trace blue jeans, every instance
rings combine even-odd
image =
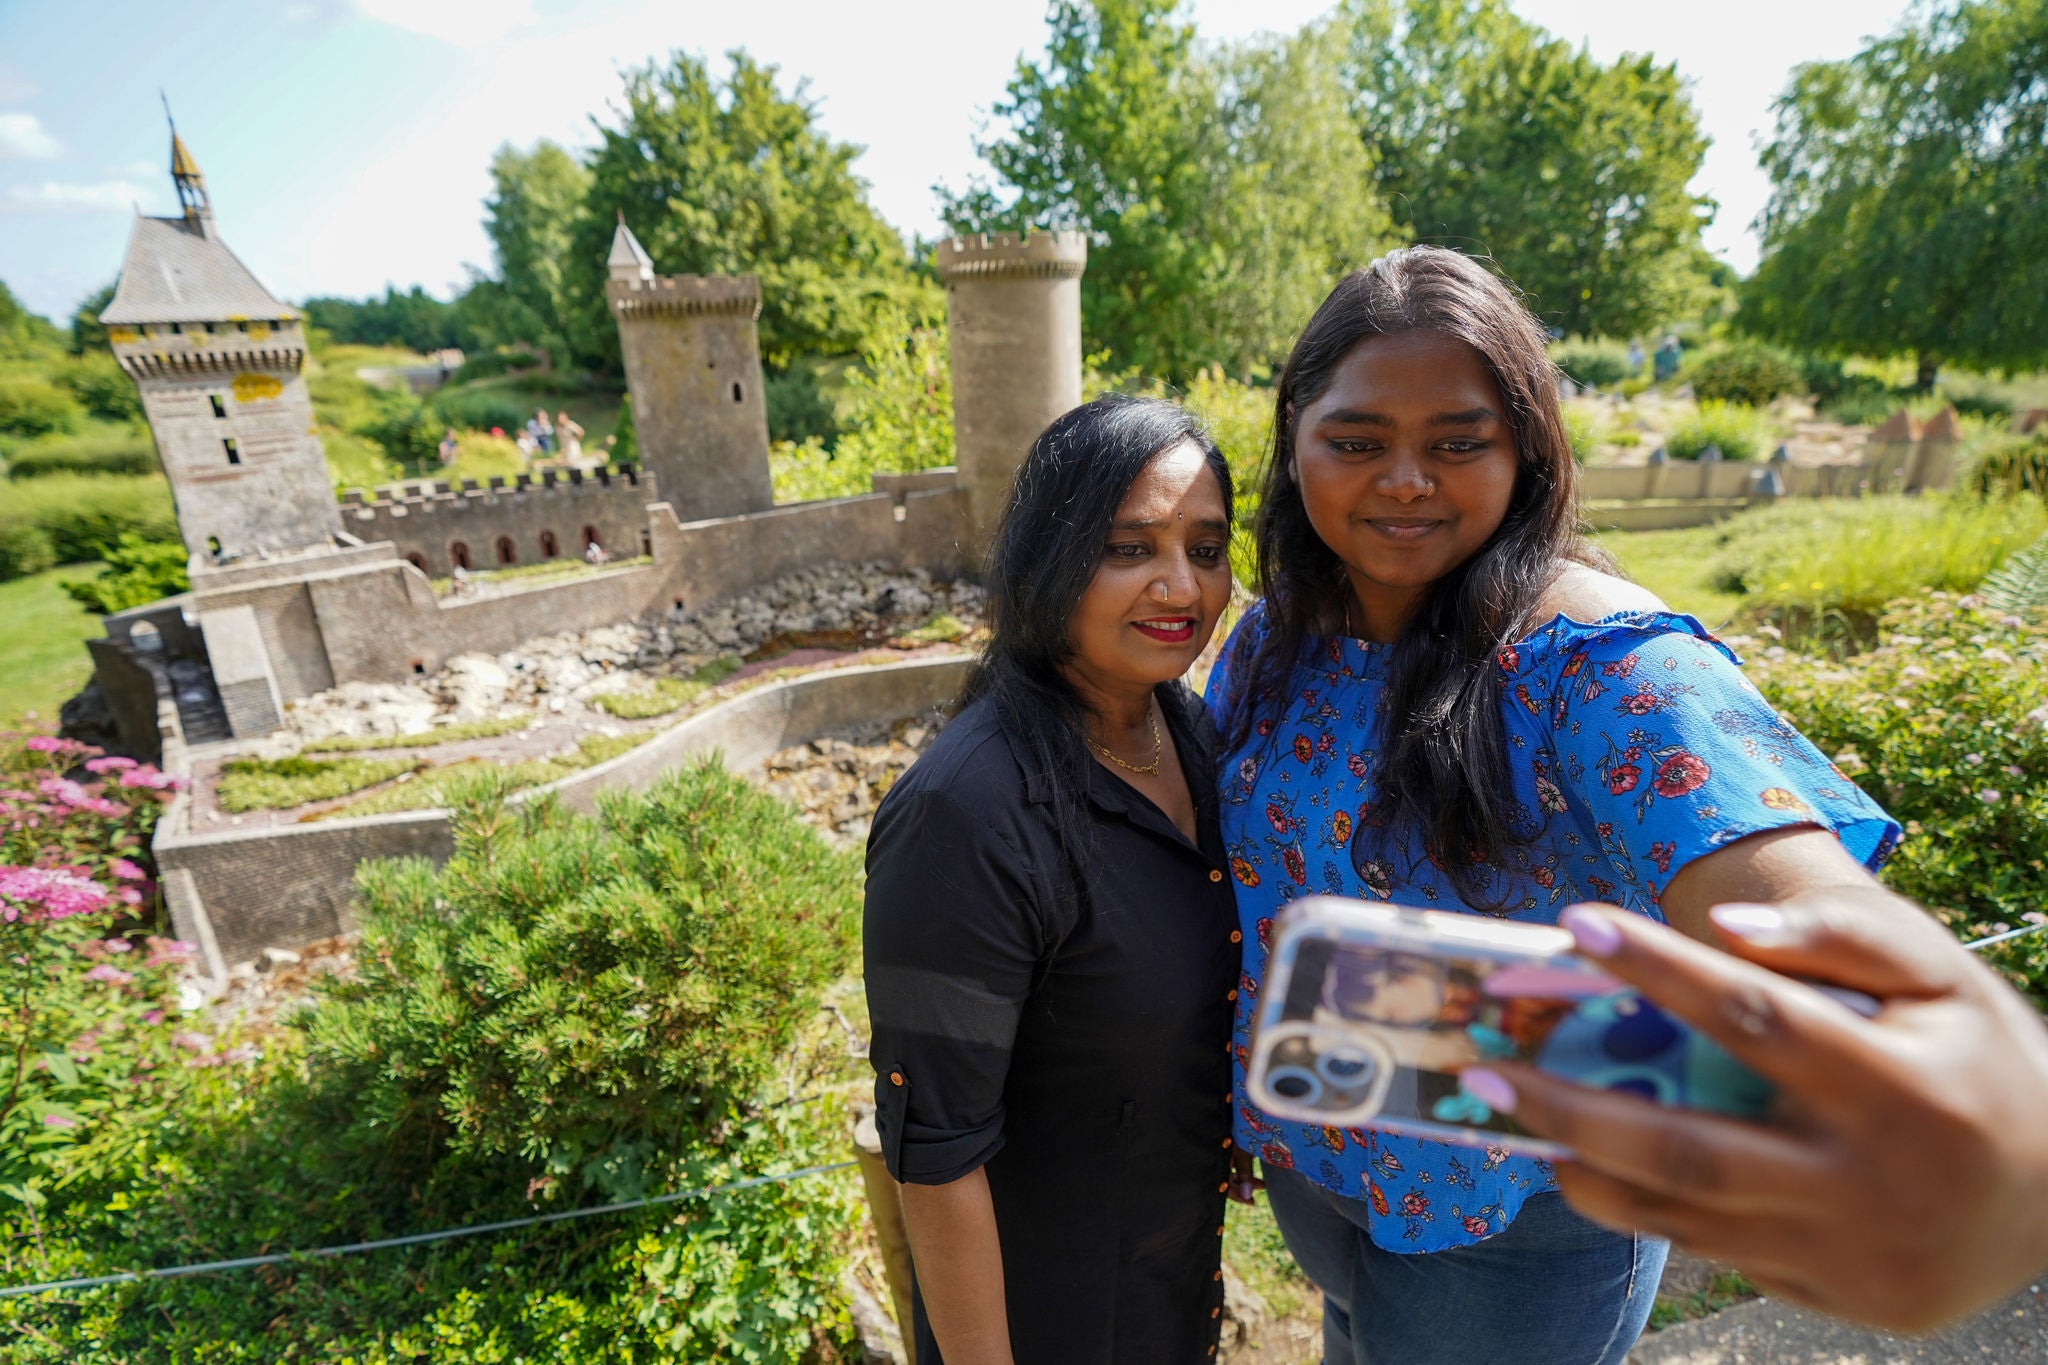
[[[1655,1238],[1615,1234],[1575,1214],[1555,1192],[1530,1197],[1508,1229],[1481,1243],[1434,1253],[1404,1254],[1381,1249],[1368,1238],[1366,1204],[1340,1195],[1296,1172],[1265,1167],[1266,1191],[1279,1228],[1298,1265],[1324,1293],[1324,1365],[1461,1365],[1494,1360],[1522,1365],[1620,1365],[1649,1318],[1669,1245]]]

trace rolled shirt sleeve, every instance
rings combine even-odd
[[[1041,899],[1033,867],[1009,839],[943,792],[917,791],[883,803],[869,838],[865,903],[865,979],[872,1031],[870,1057],[876,1071],[877,1121],[887,1166],[894,1178],[907,1183],[945,1184],[971,1173],[993,1157],[1003,1144],[1003,1094],[1019,1019],[1043,955]]]

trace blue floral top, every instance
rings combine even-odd
[[[1751,833],[1802,823],[1828,827],[1865,866],[1875,869],[1896,845],[1900,827],[1775,712],[1740,672],[1735,657],[1688,615],[1625,612],[1588,625],[1561,615],[1496,660],[1507,742],[1515,753],[1514,796],[1519,827],[1536,831],[1502,866],[1488,868],[1490,894],[1512,919],[1547,923],[1576,901],[1608,901],[1657,919],[1659,891],[1687,863]],[[1348,638],[1312,639],[1289,682],[1284,709],[1266,708],[1255,735],[1221,761],[1222,825],[1245,942],[1235,1028],[1236,1141],[1272,1166],[1296,1169],[1343,1195],[1368,1200],[1372,1240],[1389,1251],[1428,1252],[1474,1243],[1504,1230],[1527,1197],[1555,1187],[1547,1163],[1506,1153],[1362,1129],[1320,1128],[1268,1119],[1244,1097],[1244,1064],[1274,917],[1295,897],[1319,892],[1449,909],[1462,908],[1453,886],[1423,850],[1420,833],[1372,827],[1379,759],[1376,718],[1388,647]],[[1207,703],[1226,733],[1237,697],[1225,663],[1210,679]],[[1222,653],[1235,660],[1245,632],[1263,631],[1263,609],[1255,605]]]

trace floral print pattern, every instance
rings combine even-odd
[[[1484,888],[1511,919],[1548,923],[1575,900],[1604,900],[1657,919],[1660,892],[1687,863],[1748,834],[1805,823],[1828,827],[1864,865],[1876,868],[1896,845],[1900,827],[1778,716],[1742,675],[1734,656],[1692,618],[1668,613],[1634,613],[1586,624],[1561,616],[1495,658],[1506,738],[1516,759],[1511,807],[1524,838],[1500,865],[1481,868]],[[1288,683],[1285,708],[1267,708],[1246,744],[1223,758],[1222,825],[1245,943],[1234,1042],[1236,1141],[1272,1166],[1300,1171],[1340,1194],[1367,1201],[1373,1241],[1391,1251],[1426,1252],[1470,1244],[1503,1231],[1529,1196],[1555,1187],[1548,1164],[1491,1146],[1483,1149],[1355,1128],[1341,1130],[1272,1120],[1253,1108],[1242,1089],[1249,1034],[1276,918],[1296,896],[1327,893],[1454,910],[1465,908],[1416,831],[1390,828],[1377,814],[1378,713],[1387,649],[1351,638],[1312,640]],[[1238,698],[1223,664],[1211,676],[1207,702],[1226,732]],[[1263,612],[1254,606],[1237,634],[1263,630]],[[1222,658],[1239,657],[1234,636]]]

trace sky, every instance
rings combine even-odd
[[[491,152],[548,138],[581,148],[618,96],[621,72],[680,49],[715,58],[736,46],[806,82],[829,135],[867,148],[856,164],[879,211],[906,235],[938,232],[936,183],[962,188],[979,167],[973,144],[1019,58],[1043,52],[1044,8],[1040,0],[831,0],[98,0],[0,0],[0,276],[32,310],[60,319],[117,273],[133,214],[174,211],[161,90],[205,176],[224,238],[275,294],[293,302],[317,295],[360,296],[419,284],[445,298],[491,256],[481,225]],[[1706,245],[1745,273],[1757,260],[1751,224],[1769,193],[1755,154],[1775,97],[1798,62],[1845,57],[1901,19],[1910,0],[1728,0],[1682,5],[1649,0],[1510,0],[1516,12],[1604,59],[1648,50],[1687,76],[1712,146],[1692,187],[1720,205]],[[1203,37],[1222,40],[1295,27],[1327,10],[1330,0],[1192,0],[1189,10]]]

